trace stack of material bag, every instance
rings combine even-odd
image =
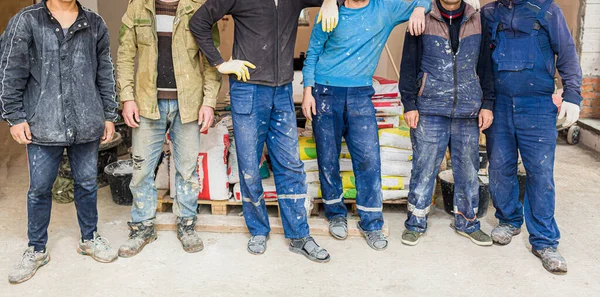
[[[410,138],[410,130],[403,118],[403,110],[398,90],[398,82],[377,77],[373,77],[373,86],[375,90],[373,101],[378,122],[380,145],[383,201],[407,198],[412,166],[412,146]],[[314,198],[321,197],[317,159],[316,145],[314,139],[304,133],[305,137],[299,137],[300,156],[305,165],[309,194]],[[346,145],[342,142],[342,149],[340,157],[340,168],[345,199],[355,199],[357,194],[352,167],[351,157]],[[310,130],[310,123],[307,123],[306,131]]]
[[[403,114],[403,109],[399,93],[397,81],[377,77],[373,77],[373,86],[375,90],[375,94],[372,99],[375,108],[378,122],[382,170],[383,200],[391,200],[405,198],[408,196],[408,189],[410,180],[412,165],[412,146],[410,138],[410,130],[404,121]]]

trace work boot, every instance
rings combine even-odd
[[[303,255],[310,260],[316,262],[321,263],[325,263],[330,261],[330,256],[326,250],[318,245],[311,236],[307,236],[307,237],[295,239],[291,239],[290,245],[289,247],[290,251]]]
[[[18,284],[26,281],[32,278],[35,274],[37,270],[41,267],[45,265],[50,261],[50,257],[47,251],[42,252],[34,251],[34,247],[28,247],[23,254],[21,259],[18,264],[13,267],[13,270],[9,274],[8,279],[9,283],[14,284]]]
[[[567,273],[567,265],[566,261],[557,250],[556,248],[549,247],[539,250],[532,249],[532,253],[536,256],[541,259],[544,268],[548,271],[552,273],[556,273],[560,274],[563,273]]]
[[[153,223],[151,221],[147,221],[139,223],[127,222],[130,229],[129,239],[119,248],[119,256],[125,258],[132,257],[138,254],[148,244],[156,240],[157,236]]]
[[[259,255],[263,254],[266,250],[267,248],[267,244],[268,236],[256,235],[258,236],[252,236],[248,242],[247,247],[247,251],[252,254],[255,255]]]
[[[348,231],[347,225],[347,221],[346,217],[334,217],[336,218],[332,218],[329,222],[329,231],[332,236],[337,239],[342,240],[343,240],[347,238],[347,229]]]
[[[455,230],[458,234],[468,238],[474,243],[477,245],[482,246],[489,246],[493,245],[493,241],[492,241],[491,237],[484,232],[480,230],[477,230],[473,232],[469,233],[468,233],[461,231]]]
[[[191,253],[198,252],[203,250],[203,243],[201,238],[196,232],[194,228],[196,224],[196,217],[192,217],[190,218],[179,218],[179,221],[177,225],[177,237],[180,241],[183,247],[184,251]]]
[[[382,231],[382,230],[367,231],[363,229],[360,225],[360,222],[357,222],[357,227],[366,240],[368,245],[373,249],[378,251],[382,251],[386,249],[388,245],[388,241]]]
[[[512,237],[517,235],[521,233],[521,228],[517,228],[512,225],[504,223],[501,223],[493,229],[491,233],[491,237],[494,243],[501,245],[506,245],[510,243],[512,239]]]
[[[406,245],[413,246],[417,245],[419,243],[422,233],[405,229],[402,234],[401,242]]]
[[[109,244],[108,240],[102,237],[96,232],[93,232],[93,240],[81,240],[77,248],[78,253],[82,255],[86,255],[90,256],[95,260],[102,263],[109,263],[115,261],[118,257],[117,251],[112,248]]]

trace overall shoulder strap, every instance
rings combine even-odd
[[[545,17],[550,7],[554,2],[554,0],[546,0],[542,3],[541,4],[540,9],[536,17],[536,20],[533,25],[533,30],[538,32],[540,28],[541,29],[543,21],[544,23],[545,21]]]

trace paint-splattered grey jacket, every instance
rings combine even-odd
[[[38,4],[25,8],[10,20],[4,35],[2,49],[0,53],[0,99],[2,119],[13,125],[27,121],[30,125],[34,144],[59,146],[84,143],[98,140],[103,136],[105,121],[114,121],[118,119],[113,68],[110,52],[110,43],[107,26],[100,16],[78,4],[79,14],[75,22],[64,35],[61,25],[52,16],[46,5],[46,0]]]

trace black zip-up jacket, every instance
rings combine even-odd
[[[41,145],[64,146],[95,141],[103,137],[105,121],[115,122],[118,118],[113,67],[110,55],[110,41],[106,25],[100,16],[77,3],[79,7],[78,17],[65,36],[61,26],[48,9],[45,0],[40,3],[23,9],[11,19],[4,34],[0,55],[0,103],[2,119],[13,125],[27,121],[31,128],[33,144]]]
[[[199,47],[213,67],[225,62],[220,53],[213,43],[212,34],[212,25],[226,15],[231,15],[235,22],[234,42],[232,55],[233,59],[244,60],[251,62],[256,66],[255,70],[250,69],[250,83],[271,86],[280,86],[289,83],[293,80],[293,61],[295,44],[298,26],[298,20],[301,10],[308,7],[320,6],[324,0],[278,0],[277,6],[274,0],[207,0],[190,20],[189,25]],[[344,0],[338,0],[339,5],[343,4]]]

